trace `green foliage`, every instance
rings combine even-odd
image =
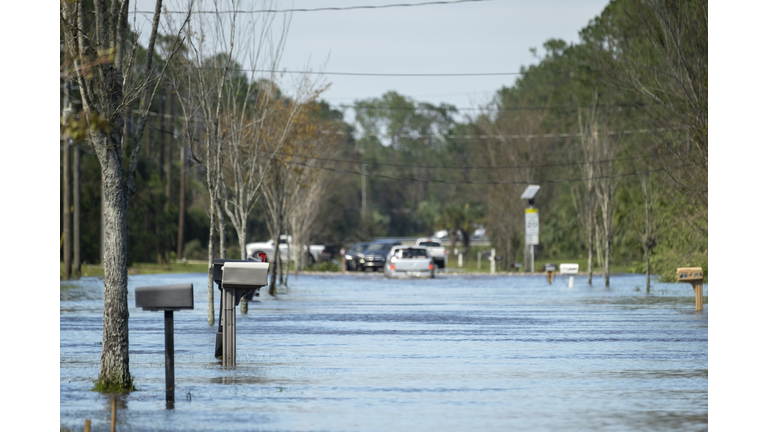
[[[318,267],[318,271],[325,272],[341,272],[341,267],[335,263],[331,261],[325,261],[327,262],[320,263]]]

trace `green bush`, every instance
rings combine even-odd
[[[323,272],[340,272],[341,270],[340,266],[335,263],[331,261],[327,261],[322,263],[318,265],[314,265],[311,267],[317,267],[317,270]]]

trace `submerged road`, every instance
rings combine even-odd
[[[237,370],[225,371],[213,355],[216,327],[206,325],[206,275],[202,274],[129,276],[131,372],[139,391],[117,398],[117,429],[121,431],[391,431],[401,430],[452,431],[539,431],[708,430],[708,327],[707,284],[704,311],[695,313],[693,292],[688,284],[657,284],[650,295],[645,294],[644,275],[614,275],[611,288],[586,286],[586,277],[576,277],[575,288],[567,288],[567,279],[558,276],[551,286],[543,276],[440,276],[425,280],[387,280],[377,274],[290,277],[289,286],[275,300],[263,292],[259,303],[251,303],[248,315],[237,314]],[[108,430],[111,417],[110,396],[89,391],[98,374],[102,335],[103,283],[95,278],[60,283],[60,421],[62,429],[82,430],[85,419],[91,419],[92,430]],[[134,308],[134,287],[193,282],[196,310],[175,312],[176,402],[174,410],[166,410],[164,392],[163,314]]]

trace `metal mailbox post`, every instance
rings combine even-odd
[[[269,264],[257,262],[230,262],[224,262],[222,269],[221,288],[223,293],[222,322],[223,329],[222,342],[222,360],[224,368],[236,368],[236,308],[240,298],[252,290],[257,290],[267,285],[267,279]]]
[[[214,259],[213,279],[220,291],[220,307],[218,327],[215,344],[214,356],[217,358],[222,358],[222,344],[223,334],[222,315],[224,300],[224,293],[221,287],[223,267],[226,262],[235,262],[239,263],[248,262],[259,262],[250,257],[248,261],[232,259]],[[235,301],[235,305],[238,306],[243,296],[250,302],[254,296],[259,297],[259,286],[258,288],[245,292],[241,292],[241,296],[237,297]]]
[[[560,270],[561,274],[565,275],[566,274],[570,275],[569,280],[568,287],[573,289],[574,283],[574,277],[573,275],[578,273],[579,264],[569,263],[562,263],[560,266]]]
[[[165,364],[166,386],[166,399],[167,407],[172,408],[175,397],[174,345],[173,316],[173,311],[194,309],[193,284],[177,284],[175,285],[137,287],[135,291],[135,300],[136,308],[140,307],[144,310],[155,311],[164,311],[165,339]]]
[[[552,282],[554,274],[557,270],[557,264],[548,263],[544,263],[544,271],[546,272],[548,281],[551,286]]]
[[[701,267],[689,267],[687,268],[677,268],[677,278],[679,282],[687,282],[691,284],[695,292],[695,311],[703,311],[703,272]]]

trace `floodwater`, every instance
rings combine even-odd
[[[388,280],[377,274],[290,277],[289,286],[275,300],[264,292],[246,316],[237,312],[237,369],[224,371],[214,355],[215,327],[206,325],[206,274],[129,276],[130,369],[139,390],[117,398],[116,431],[441,431],[597,431],[652,430],[697,431],[708,429],[708,343],[707,284],[703,312],[695,312],[694,293],[689,284],[655,284],[650,295],[645,293],[644,275],[614,275],[608,290],[599,277],[591,288],[580,275],[572,289],[560,275],[550,286],[544,276],[438,276],[434,279]],[[108,430],[111,419],[111,396],[90,391],[98,374],[102,335],[103,282],[94,278],[60,283],[60,422],[62,429],[82,430],[86,418],[91,420],[92,430]],[[164,340],[163,313],[135,309],[134,287],[178,283],[194,283],[195,310],[174,312],[177,399],[173,409],[166,409],[164,390]],[[215,291],[217,319],[219,290]]]

